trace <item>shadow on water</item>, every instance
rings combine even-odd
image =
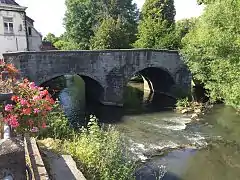
[[[143,90],[143,83],[129,83],[124,93],[124,107],[119,107],[105,106],[100,103],[98,99],[99,99],[101,94],[102,88],[97,82],[88,77],[76,75],[73,76],[69,75],[65,75],[51,80],[42,85],[49,88],[50,92],[54,94],[54,97],[59,99],[64,109],[67,116],[70,120],[72,124],[74,123],[78,124],[79,119],[85,123],[85,119],[89,117],[89,115],[93,114],[102,122],[111,123],[115,122],[116,123],[121,121],[123,116],[128,115],[132,115],[147,114],[162,111],[166,111],[171,110],[177,100],[174,99],[159,93],[151,93]]]
[[[123,116],[130,115],[135,115],[148,114],[163,111],[167,111],[172,110],[176,102],[176,100],[165,95],[160,93],[156,93],[144,92],[138,87],[134,87],[134,84],[130,84],[126,89],[124,93],[124,107],[120,107],[106,106],[102,105],[98,102],[88,101],[87,99],[86,104],[86,109],[88,114],[94,114],[101,122],[106,123],[116,123],[121,122]],[[137,84],[141,86],[143,84]]]

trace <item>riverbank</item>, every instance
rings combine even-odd
[[[193,101],[189,101],[188,98],[184,98],[186,99],[181,99],[177,100],[175,111],[178,113],[185,114],[191,114],[191,119],[196,120],[200,120],[200,116],[201,117],[207,113],[214,105],[209,102],[204,103]]]
[[[46,131],[39,135],[38,143],[41,150],[49,150],[61,155],[68,154],[72,156],[76,162],[78,168],[88,180],[92,180],[99,179],[103,180],[116,179],[122,180],[129,179],[134,179],[133,175],[135,163],[131,159],[126,147],[124,140],[121,136],[119,132],[112,127],[108,126],[104,127],[100,127],[97,122],[96,118],[92,116],[88,124],[88,126],[79,130],[75,130],[70,127],[67,118],[62,114],[61,110],[57,110],[48,117],[48,124],[50,125],[46,130]]]

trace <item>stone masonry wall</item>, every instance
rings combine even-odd
[[[21,52],[4,54],[4,57],[7,62],[12,62],[20,69],[22,77],[26,77],[38,84],[41,84],[53,78],[67,74],[77,74],[87,76],[97,81],[103,87],[104,91],[101,98],[102,102],[107,105],[122,105],[123,93],[126,84],[134,74],[148,67],[156,67],[169,73],[173,79],[177,86],[182,86],[187,91],[189,90],[190,86],[189,82],[190,72],[186,70],[184,63],[180,59],[179,55],[177,51],[171,51],[147,49],[134,49],[132,50],[113,50],[91,51],[55,51],[33,52]]]

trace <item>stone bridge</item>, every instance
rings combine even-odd
[[[177,51],[158,50],[150,49],[132,49],[128,50],[111,50],[77,51],[54,51],[32,52],[22,52],[8,53],[4,54],[5,61],[13,63],[21,72],[21,77],[27,77],[32,81],[39,85],[40,85],[54,78],[64,75],[69,75],[78,74],[85,80],[86,88],[95,89],[99,92],[99,100],[106,105],[123,105],[123,93],[126,86],[130,79],[136,74],[141,74],[148,82],[152,89],[159,92],[177,97],[188,94],[190,90],[191,78],[191,74],[181,59]]]

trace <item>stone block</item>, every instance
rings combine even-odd
[[[26,178],[26,164],[25,160],[24,141],[19,138],[14,138],[12,139],[0,140],[0,179],[3,179],[6,172],[12,174],[14,179],[19,180],[25,180]]]

